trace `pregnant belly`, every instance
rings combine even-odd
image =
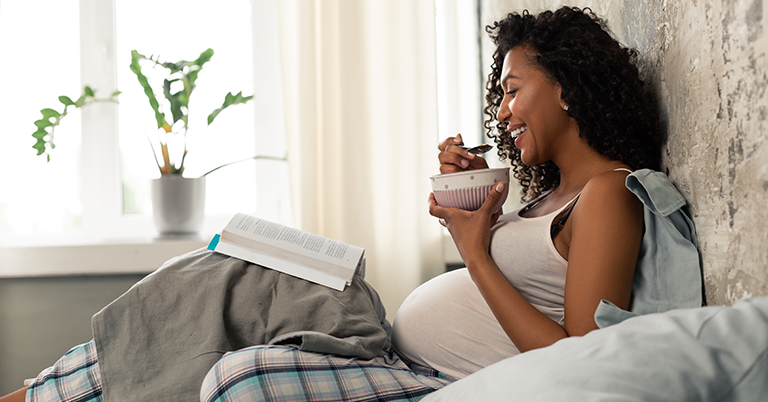
[[[461,378],[496,362],[519,353],[517,349],[505,334],[472,281],[466,268],[443,274],[427,282],[412,292],[397,312],[393,326],[393,343],[396,350],[401,356],[418,364],[430,367],[454,377]]]

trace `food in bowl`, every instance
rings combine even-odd
[[[482,205],[490,192],[499,181],[505,183],[502,197],[495,208],[494,213],[498,211],[506,200],[509,191],[510,169],[506,168],[490,168],[435,175],[430,177],[433,191],[438,205],[445,207],[458,208],[471,211],[479,209]]]

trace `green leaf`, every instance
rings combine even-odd
[[[141,54],[140,54],[135,50],[134,50],[131,52],[132,56],[132,61],[134,60],[138,61],[143,60],[152,60],[151,57],[149,58]]]
[[[66,106],[73,106],[76,104],[67,96],[61,96],[58,98],[60,102]]]
[[[46,108],[41,110],[44,119],[49,119],[53,117],[57,118],[62,115],[57,111],[53,109],[49,108]]]
[[[131,51],[132,57],[130,67],[131,71],[136,75],[138,80],[144,91],[154,112],[158,128],[161,128],[167,124],[164,114],[159,111],[159,103],[145,75],[142,73],[139,61],[147,58],[140,54],[135,50]]]
[[[37,139],[39,140],[31,147],[38,151],[37,155],[40,155],[44,153],[46,149],[45,145],[45,141],[41,139]]]
[[[85,86],[84,89],[84,95],[88,97],[93,97],[95,96],[94,92],[89,86]]]
[[[75,107],[79,107],[78,108],[84,105],[86,101],[86,96],[87,95],[83,94],[73,103],[75,103]]]
[[[111,94],[111,97],[116,97],[122,93],[122,91],[117,90],[115,91]]]
[[[159,58],[154,60],[161,66],[169,70],[170,70],[170,74],[173,74],[182,72],[184,68],[193,63],[188,61],[183,60],[176,62],[159,62]]]
[[[207,120],[209,125],[213,122],[216,117],[225,109],[230,106],[238,104],[242,104],[246,103],[252,99],[253,95],[245,97],[242,96],[242,91],[237,94],[238,95],[233,95],[231,92],[226,95],[223,103],[221,107],[215,110],[209,115]]]
[[[35,126],[39,128],[37,129],[42,129],[55,125],[50,120],[43,118],[45,119],[41,119],[34,122]]]
[[[202,52],[194,62],[194,64],[202,68],[203,64],[204,64],[209,61],[210,61],[214,53],[213,49],[209,48]]]
[[[48,135],[48,133],[45,129],[41,128],[36,131],[36,132],[32,134],[33,137],[39,140],[45,139],[43,138]]]
[[[191,93],[195,86],[195,82],[198,77],[199,73],[202,68],[204,64],[211,60],[214,53],[213,49],[209,48],[202,52],[199,56],[193,63],[188,74],[188,81],[185,81],[185,89],[188,85],[188,93],[192,94]]]
[[[182,106],[188,108],[189,102],[189,96],[187,91],[183,90],[178,92],[175,95]]]
[[[177,94],[172,94],[170,89],[172,82],[177,81],[177,80],[170,81],[166,79],[164,82],[164,95],[169,101],[171,105],[171,111],[173,119],[174,124],[183,117],[182,106],[184,106],[180,98],[181,98],[182,91],[175,93]]]

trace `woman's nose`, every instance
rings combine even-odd
[[[508,96],[505,96],[502,100],[502,102],[498,110],[496,117],[499,122],[505,122],[511,115],[511,111],[509,105],[509,101]]]

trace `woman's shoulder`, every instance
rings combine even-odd
[[[587,209],[591,210],[590,215],[595,214],[619,214],[623,215],[632,212],[636,213],[642,210],[642,204],[639,200],[626,186],[626,179],[630,172],[625,170],[611,170],[596,175],[589,180],[582,191],[579,201],[581,209]]]
[[[617,195],[631,192],[626,188],[626,178],[633,172],[622,168],[603,172],[592,177],[586,184],[581,194],[606,195]]]

